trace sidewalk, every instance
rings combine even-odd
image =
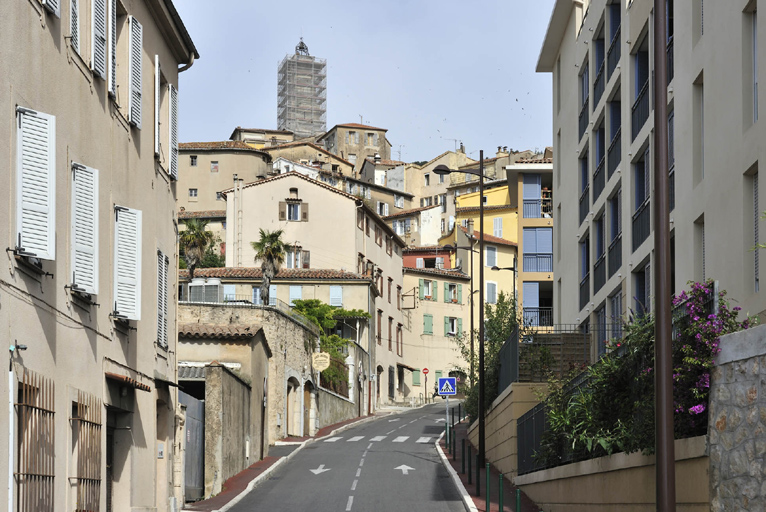
[[[455,425],[454,430],[450,435],[455,435],[456,454],[450,454],[446,442],[446,436],[442,435],[438,445],[447,461],[443,459],[454,471],[454,477],[459,480],[467,510],[487,512],[486,505],[486,468],[482,467],[480,473],[480,496],[476,496],[476,461],[477,447],[471,446],[467,436],[468,423],[466,419],[461,423]],[[516,487],[509,482],[508,478],[503,477],[503,512],[537,512],[542,510],[521,491],[521,508],[516,510]],[[499,473],[494,466],[490,466],[490,503],[489,512],[499,512]],[[461,474],[462,464],[462,456],[461,443],[465,439],[467,460],[470,445],[471,463],[471,484],[468,483],[468,464],[466,459],[466,474]]]

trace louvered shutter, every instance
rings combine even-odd
[[[289,288],[289,304],[291,307],[295,306],[294,301],[297,300],[301,300],[302,296],[302,285],[295,286],[291,285]]]
[[[70,31],[71,37],[70,42],[72,47],[78,54],[80,50],[79,43],[79,0],[70,0]]]
[[[277,285],[271,284],[269,287],[269,305],[273,306],[277,304]]]
[[[72,231],[71,252],[72,286],[89,294],[98,294],[98,170],[78,164],[72,164]]]
[[[501,238],[502,238],[503,234],[503,221],[502,217],[498,217],[493,219],[493,232],[494,236]]]
[[[107,0],[92,0],[92,38],[91,67],[94,73],[105,80],[107,76],[107,58],[108,54],[107,35]]]
[[[308,222],[309,218],[309,207],[308,203],[304,203],[300,205],[301,217],[303,222]]]
[[[170,111],[169,130],[170,144],[170,166],[169,164],[171,178],[177,180],[178,178],[178,91],[173,85],[169,85]]]
[[[388,203],[385,203],[384,206],[384,216],[388,216],[389,214],[389,207]]]
[[[523,282],[523,307],[528,308],[539,308],[539,282]]]
[[[160,67],[159,56],[155,54],[154,65],[154,152],[155,156],[160,156],[160,101],[161,91],[160,87],[161,81],[161,71]]]
[[[168,283],[169,261],[168,257],[163,254],[159,249],[157,252],[157,270],[158,282],[157,297],[158,311],[157,342],[162,348],[167,348],[168,344]]]
[[[444,316],[444,335],[446,336],[450,334],[449,317]]]
[[[141,128],[142,75],[142,26],[132,15],[129,19],[130,36],[129,53],[129,98],[128,121],[139,129]]]
[[[115,211],[115,233],[114,290],[115,314],[130,320],[140,320],[141,294],[141,253],[142,211],[116,206]]]
[[[330,306],[341,307],[343,306],[342,290],[342,286],[338,286],[332,285],[334,286],[330,286]]]
[[[445,303],[451,302],[451,298],[449,292],[449,288],[450,284],[446,282],[444,284],[444,299],[443,299]]]
[[[462,323],[462,318],[458,318],[457,321],[457,334],[459,334],[463,332]]]
[[[108,43],[110,56],[109,58],[108,83],[108,88],[109,92],[113,97],[116,96],[116,41],[117,23],[116,25],[117,13],[116,11],[117,7],[116,0],[110,0],[109,19],[109,31],[108,35],[109,45]]]
[[[457,287],[457,297],[458,303],[462,304],[462,284],[458,284]]]
[[[25,254],[46,260],[55,260],[55,117],[23,108],[17,108],[18,123],[17,142],[17,230],[16,241]]]
[[[432,280],[432,301],[437,301],[438,299],[438,282],[434,280],[433,282]]]
[[[55,16],[60,18],[60,0],[43,0],[43,4],[46,9]]]
[[[425,296],[424,279],[419,279],[419,299],[422,300],[423,300]]]

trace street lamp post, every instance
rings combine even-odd
[[[459,171],[455,171],[442,164],[434,168],[433,172],[438,175],[444,175],[457,172],[478,176],[479,180],[479,274],[479,306],[480,312],[479,335],[479,407],[478,413],[479,427],[479,444],[478,463],[483,466],[485,459],[485,423],[484,386],[485,382],[484,375],[484,322],[483,318],[484,310],[484,219],[484,169],[483,150],[480,150],[480,158],[478,171],[474,169],[463,169]]]

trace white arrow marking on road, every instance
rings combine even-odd
[[[356,442],[364,438],[364,436],[355,436],[348,439],[347,442]]]
[[[402,465],[393,469],[397,470],[401,470],[403,474],[404,475],[408,475],[408,472],[412,470],[414,470],[416,469],[405,465]]]
[[[372,440],[369,441],[375,442],[379,442],[384,440],[388,436],[376,436],[370,439]]]
[[[327,439],[323,442],[336,442],[341,439],[343,439],[340,437],[332,437]]]
[[[430,437],[420,437],[417,441],[417,443],[427,443],[430,441]]]
[[[388,420],[388,422],[396,422],[401,420],[398,418],[394,419]]]
[[[444,418],[439,418],[441,419],[436,419],[435,422],[440,423],[440,422],[444,422],[447,420]]]
[[[397,443],[401,443],[406,441],[409,437],[410,436],[399,436],[394,439],[393,442]]]
[[[324,463],[317,468],[315,469],[310,469],[310,471],[316,475],[320,474],[324,472],[330,471],[330,468],[325,468]]]

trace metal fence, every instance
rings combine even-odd
[[[581,110],[579,116],[579,132],[578,141],[581,140],[587,129],[589,120],[589,98],[586,98],[582,105]]]
[[[608,178],[611,178],[621,161],[621,128],[618,129],[609,146],[607,160]]]
[[[594,82],[594,109],[598,104],[605,90],[606,74],[604,63],[602,62],[597,74],[596,78]]]
[[[620,28],[618,28],[610,44],[607,55],[607,80],[609,79],[616,68],[620,60],[621,55],[621,51],[620,38],[621,32]]]
[[[648,119],[650,110],[648,88],[649,90],[649,81],[647,81],[642,87],[632,107],[632,140],[633,142]]]
[[[606,179],[605,174],[605,170],[606,157],[602,155],[593,175],[593,201],[595,202],[603,191],[605,186]]]
[[[589,212],[590,207],[589,194],[589,186],[587,183],[581,194],[579,200],[579,224],[583,223]]]
[[[650,233],[650,200],[646,199],[639,207],[633,215],[632,224],[632,250],[635,252],[648,237]]]

